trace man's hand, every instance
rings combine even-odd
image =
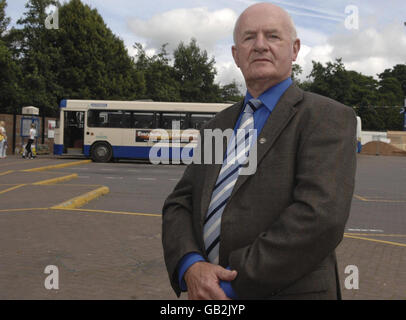
[[[230,271],[220,266],[205,262],[197,262],[190,267],[186,272],[184,276],[188,290],[188,296],[190,300],[230,300],[223,291],[220,286],[220,280],[227,281],[231,281],[235,279],[237,275],[237,271]]]

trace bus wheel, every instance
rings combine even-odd
[[[111,160],[112,156],[112,151],[111,147],[108,143],[102,142],[98,142],[93,146],[91,154],[92,160],[96,162],[108,162]]]

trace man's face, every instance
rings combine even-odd
[[[291,75],[292,61],[295,61],[300,48],[300,40],[292,41],[292,32],[287,15],[282,14],[273,8],[265,7],[257,7],[244,13],[241,17],[236,32],[236,43],[232,49],[233,56],[237,66],[241,69],[248,86],[251,83],[267,81],[273,85],[283,81]]]

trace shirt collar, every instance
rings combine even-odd
[[[258,97],[262,102],[269,110],[271,113],[281,97],[285,91],[289,88],[292,83],[292,79],[290,77],[285,80],[270,88],[264,92]],[[244,101],[244,105],[246,105],[249,100],[253,98],[251,94],[247,91]]]

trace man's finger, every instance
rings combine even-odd
[[[237,272],[236,270],[229,270],[222,268],[220,269],[219,270],[218,276],[221,280],[226,281],[232,281],[236,278],[238,273]]]

